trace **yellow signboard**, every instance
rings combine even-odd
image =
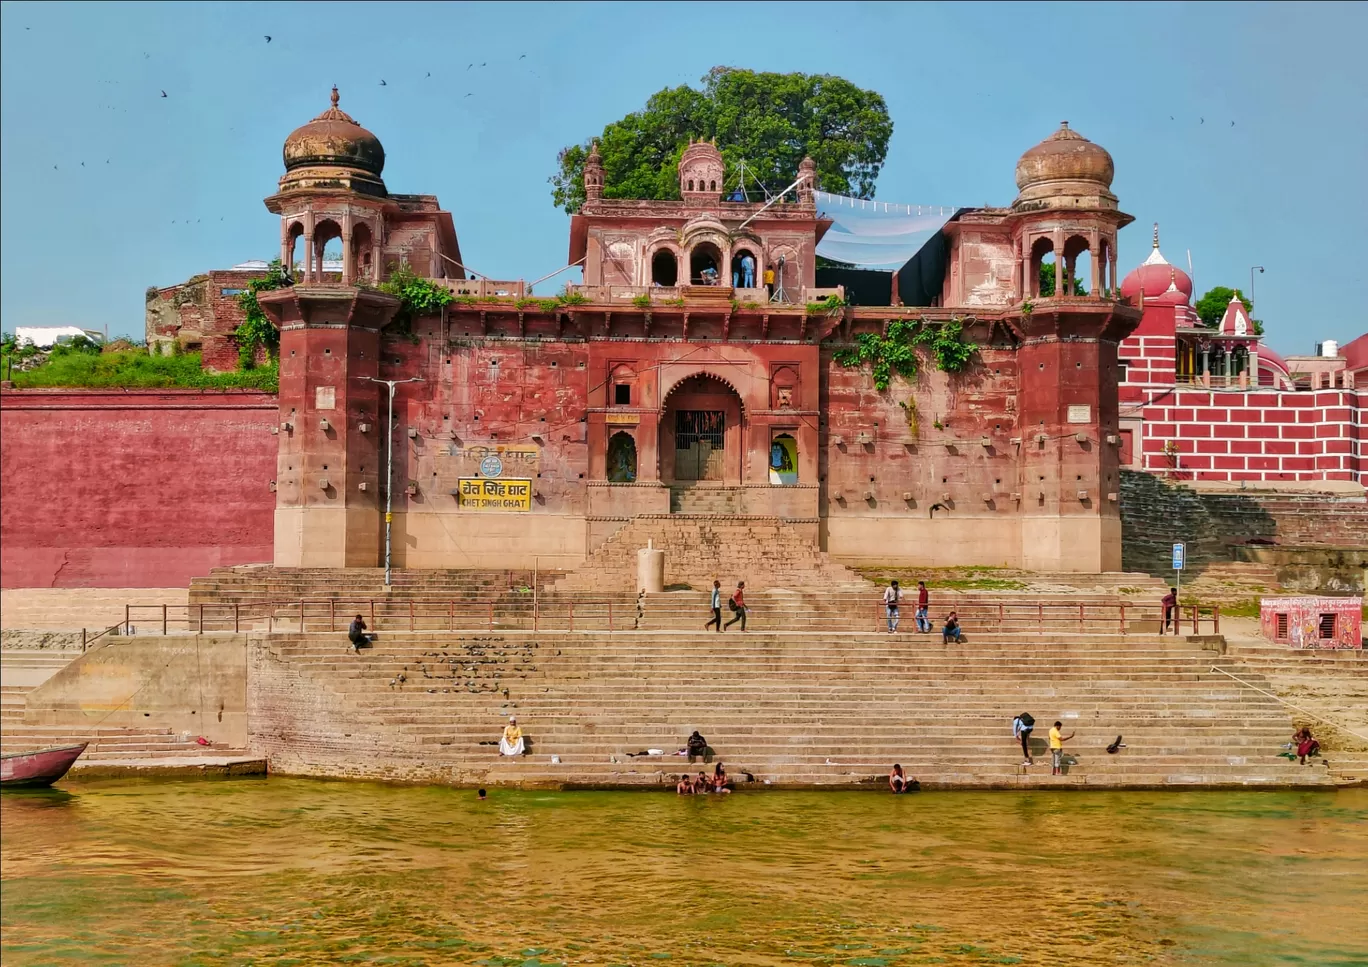
[[[526,512],[531,510],[532,484],[531,479],[502,479],[460,478],[456,492],[459,507],[475,510],[518,511]]]
[[[639,414],[631,413],[607,413],[605,416],[605,424],[610,425],[637,425],[641,422]]]

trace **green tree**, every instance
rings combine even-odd
[[[831,75],[780,74],[717,66],[702,78],[702,91],[686,86],[661,90],[649,98],[644,109],[607,125],[598,138],[605,171],[605,198],[670,200],[678,198],[678,160],[691,139],[715,139],[725,161],[727,187],[737,184],[739,163],[745,161],[747,188],[754,192],[756,179],[774,192],[792,183],[804,154],[813,157],[820,185],[825,190],[869,199],[885,157],[893,127],[883,96]],[[556,173],[551,176],[554,204],[573,214],[584,202],[583,165],[593,138],[561,150]]]
[[[1056,289],[1056,263],[1042,263],[1039,270],[1039,297],[1046,298],[1054,296]],[[1088,293],[1076,276],[1073,280],[1073,296],[1086,296]]]
[[[1252,300],[1244,296],[1241,290],[1222,286],[1218,286],[1209,290],[1194,304],[1202,325],[1209,328],[1217,328],[1233,298],[1238,297],[1249,316],[1254,333],[1258,335],[1264,335],[1263,322],[1252,316]]]

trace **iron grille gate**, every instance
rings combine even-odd
[[[676,412],[675,431],[675,475],[677,479],[686,480],[721,479],[725,431],[725,411],[680,410]]]

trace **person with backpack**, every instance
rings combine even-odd
[[[1030,751],[1029,742],[1034,724],[1034,718],[1027,712],[1021,712],[1012,722],[1013,738],[1019,738],[1024,758],[1023,765],[1028,766],[1034,765]]]
[[[728,600],[728,606],[735,616],[722,627],[730,628],[732,624],[740,622],[742,632],[746,631],[746,622],[747,610],[744,600],[745,581],[740,581],[733,595]]]
[[[918,581],[918,593],[917,608],[915,616],[918,631],[922,633],[930,633],[932,629],[931,622],[929,618],[929,594],[924,581]]]
[[[900,589],[898,580],[893,580],[890,585],[885,591],[883,599],[885,605],[888,628],[888,633],[896,633],[900,617],[899,613]]]

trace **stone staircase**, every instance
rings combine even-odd
[[[91,743],[78,762],[78,767],[93,763],[112,764],[150,759],[215,757],[244,754],[221,744],[200,745],[193,741],[195,737],[162,728],[109,727],[100,725],[97,716],[88,725],[54,724],[26,721],[26,698],[29,692],[46,681],[71,662],[81,657],[81,652],[6,650],[0,653],[0,751],[11,753],[86,742]]]
[[[714,579],[721,580],[724,588],[733,589],[739,579],[769,587],[871,587],[855,573],[833,562],[815,544],[815,522],[811,523],[813,535],[799,529],[804,524],[773,517],[671,514],[635,516],[589,556],[585,563],[552,586],[559,591],[597,591],[636,590],[638,550],[651,545],[665,550],[665,585],[687,585],[694,588],[710,588]]]
[[[426,781],[574,786],[664,785],[689,767],[680,756],[628,756],[646,748],[674,752],[695,727],[703,732],[735,778],[773,785],[878,786],[895,760],[929,787],[1043,787],[1312,786],[1333,784],[1325,768],[1298,767],[1275,755],[1291,733],[1291,719],[1278,702],[1210,670],[1214,662],[1236,665],[1178,639],[1096,632],[1066,635],[1051,630],[982,632],[967,646],[942,646],[938,636],[785,632],[718,635],[672,631],[615,633],[394,633],[358,655],[346,652],[336,637],[312,635],[255,636],[249,645],[253,750],[269,755],[273,771]],[[1067,775],[1051,778],[1043,738],[1055,717],[1077,734]],[[514,760],[500,757],[494,744],[508,714],[517,714],[531,741],[531,754]],[[1037,717],[1036,766],[1024,768],[1009,723],[1024,708]],[[1111,757],[1103,749],[1119,732],[1129,748]],[[1263,681],[1257,670],[1240,669],[1247,681]]]
[[[166,604],[182,607],[186,602],[186,590],[182,588],[42,588],[38,589],[5,589],[0,592],[0,626],[6,629],[43,630],[79,630],[85,628],[94,633],[124,620],[126,604],[148,606]]]
[[[1324,758],[1333,777],[1341,783],[1368,785],[1368,655],[1361,649],[1333,650],[1299,650],[1246,635],[1231,635],[1227,641],[1227,655],[1238,661],[1241,668],[1268,682],[1264,687],[1297,708],[1286,710],[1297,726],[1309,725],[1322,743]]]
[[[741,488],[720,487],[703,485],[675,485],[670,488],[670,512],[692,515],[733,515],[743,513],[745,506],[745,491]]]

